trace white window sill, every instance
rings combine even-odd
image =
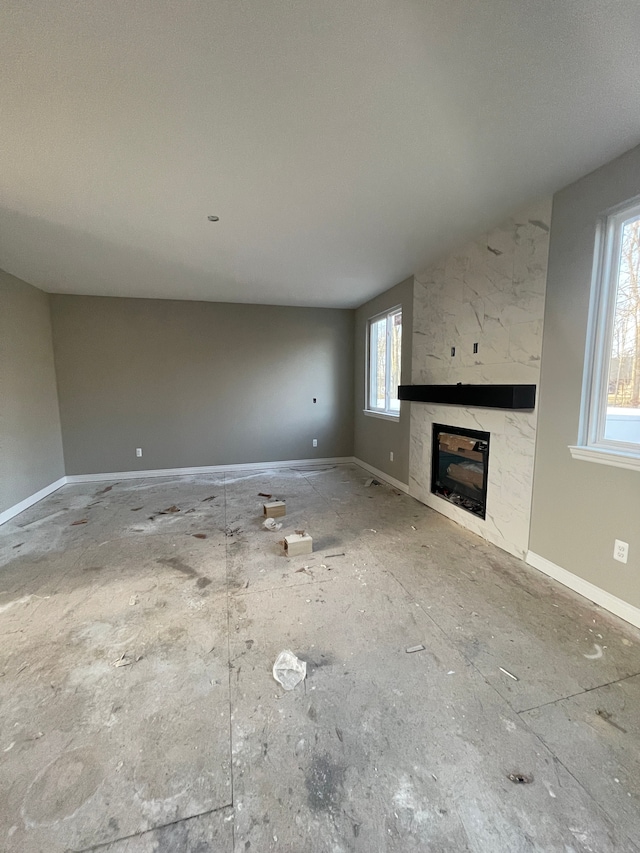
[[[580,446],[569,446],[570,453],[574,459],[602,464],[634,470],[640,470],[640,453],[635,454],[631,451],[626,452],[613,450],[614,449]]]
[[[364,408],[363,413],[367,416],[378,418],[389,421],[398,422],[400,418],[400,415],[394,415],[386,413],[365,409]]]

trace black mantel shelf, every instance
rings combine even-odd
[[[398,389],[398,399],[406,401],[476,407],[508,409],[523,409],[530,410],[535,407],[536,386],[532,384],[509,385],[491,384],[484,385],[462,384],[452,385],[401,385]]]

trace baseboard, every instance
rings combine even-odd
[[[351,461],[363,468],[381,480],[382,480],[399,490],[407,493],[409,492],[409,488],[408,484],[403,483],[371,465],[356,457],[352,457]]]
[[[527,563],[552,578],[636,627],[640,628],[640,610],[627,602],[559,566],[534,552],[528,551],[526,557]]]
[[[289,460],[279,461],[192,467],[142,470],[138,471],[111,472],[92,474],[68,475],[65,481],[69,484],[121,480],[150,478],[184,476],[221,473],[233,471],[241,471],[262,470],[284,468],[310,468],[330,464],[341,464],[353,462],[353,457],[329,457],[325,458]]]
[[[17,504],[0,513],[0,526],[14,517],[59,489],[67,483],[67,478],[63,477],[52,483],[30,496],[26,498]]]

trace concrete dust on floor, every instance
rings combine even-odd
[[[393,488],[377,484],[355,464],[66,486],[0,528],[0,848],[8,852],[105,850],[113,853],[158,851],[320,853],[442,851],[483,853],[617,851],[639,852],[640,635],[630,627]],[[273,679],[273,661],[287,648],[306,663],[306,679],[288,693]],[[300,528],[312,534],[315,552],[287,559],[279,540]],[[265,531],[262,493],[287,500],[282,531]]]

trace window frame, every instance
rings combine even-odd
[[[609,210],[598,218],[596,229],[594,260],[592,272],[591,295],[584,368],[578,445],[569,448],[574,458],[634,469],[640,469],[640,443],[620,441],[605,437],[610,359],[612,351],[614,316],[616,306],[622,233],[625,223],[640,218],[640,195]]]
[[[365,414],[372,416],[394,421],[398,421],[400,417],[400,407],[396,410],[390,408],[390,390],[391,360],[387,357],[385,361],[385,409],[372,405],[371,394],[371,331],[372,325],[384,318],[386,322],[386,341],[387,355],[389,351],[390,336],[392,325],[392,318],[399,314],[401,318],[401,329],[403,309],[401,304],[394,306],[367,319],[365,346],[366,350],[365,365]],[[401,353],[400,374],[402,371],[402,342],[401,345]]]

